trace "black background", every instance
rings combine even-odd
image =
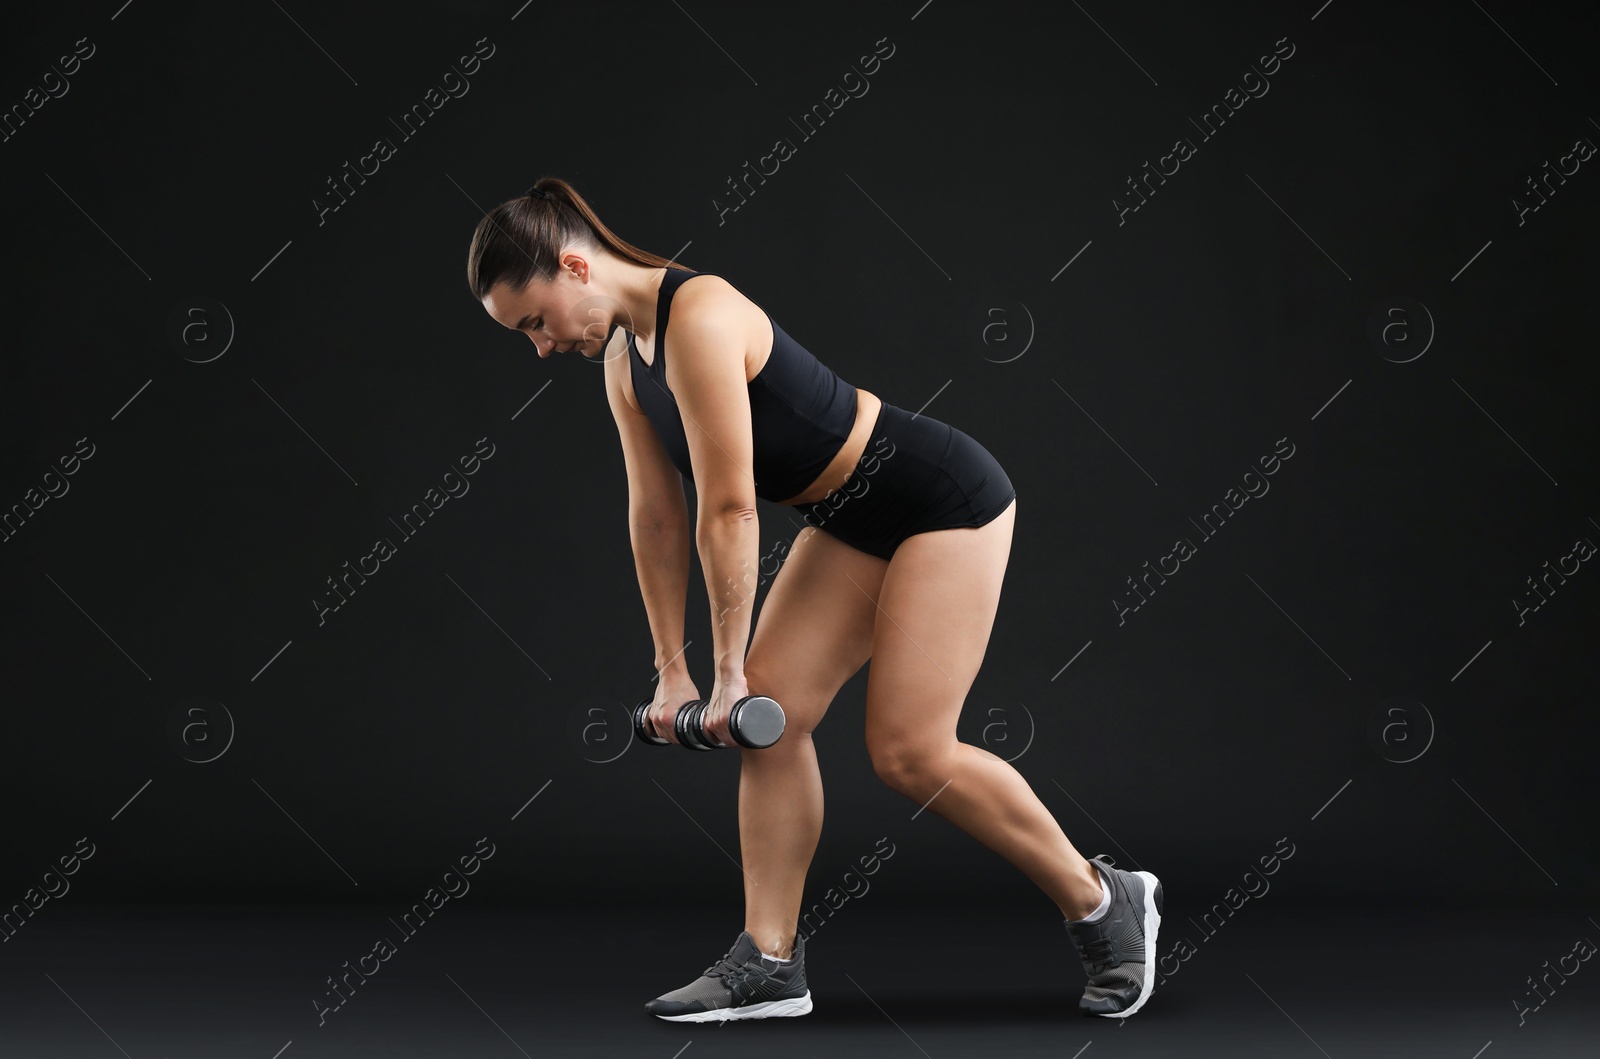
[[[480,899],[548,903],[648,898],[738,906],[737,755],[627,746],[622,706],[648,693],[652,650],[629,550],[622,458],[594,365],[572,356],[544,360],[488,318],[463,281],[467,238],[482,211],[546,174],[568,178],[629,242],[729,278],[846,380],[973,434],[1003,462],[1020,494],[1014,549],[991,645],[961,722],[962,737],[1013,760],[1082,851],[1147,865],[1203,909],[1283,842],[1295,850],[1271,879],[1280,908],[1439,905],[1595,912],[1595,574],[1587,562],[1519,624],[1526,579],[1600,533],[1594,466],[1596,160],[1538,201],[1526,183],[1582,139],[1597,145],[1593,10],[1575,5],[1371,4],[935,4],[221,5],[137,1],[8,12],[0,102],[10,108],[82,37],[95,47],[70,84],[0,145],[6,264],[0,505],[20,505],[85,437],[95,453],[0,546],[5,611],[5,836],[0,908],[19,902],[83,836],[96,850],[70,882],[82,902],[414,901],[483,836],[498,852],[472,882]],[[829,808],[808,902],[887,837],[897,851],[873,882],[880,902],[1050,903],[1008,864],[876,780],[861,738],[865,670],[844,688],[817,735]],[[480,41],[495,48],[470,85],[402,143],[392,123]],[[483,438],[495,452],[412,540],[391,525]],[[1193,525],[1282,439],[1295,453],[1211,540]],[[1276,45],[1293,55],[1208,141],[1192,125]],[[893,54],[809,140],[793,125],[882,40]],[[313,602],[382,535],[399,553],[323,622]],[[1181,536],[1198,552],[1121,624],[1114,601]],[[400,149],[335,212],[325,184],[382,136]],[[1181,136],[1199,148],[1140,209],[1126,184]],[[691,669],[709,688],[709,615],[697,563],[688,607]],[[783,137],[797,149],[739,208],[726,183]],[[762,504],[762,553],[800,528],[790,509]],[[205,323],[175,342],[172,320]]]

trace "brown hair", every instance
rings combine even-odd
[[[576,243],[597,243],[623,259],[651,267],[687,267],[675,261],[646,252],[621,239],[604,224],[571,184],[558,177],[545,177],[536,181],[529,193],[501,203],[480,219],[472,235],[467,262],[467,281],[474,297],[481,302],[496,284],[503,282],[520,292],[536,276],[547,281],[557,274],[557,256],[563,248]]]

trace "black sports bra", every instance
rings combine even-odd
[[[839,377],[779,327],[767,313],[773,329],[773,351],[759,373],[748,384],[752,422],[755,493],[760,498],[777,503],[802,493],[825,469],[845,443],[853,427],[857,410],[857,388]],[[672,297],[684,282],[703,273],[668,265],[657,300],[654,358],[650,365],[644,363],[630,331],[627,343],[635,398],[656,429],[671,460],[683,476],[693,478],[689,449],[680,413],[665,380],[665,339]]]

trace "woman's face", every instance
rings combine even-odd
[[[490,316],[505,327],[526,334],[534,343],[541,359],[557,352],[579,351],[591,357],[598,353],[609,329],[609,322],[596,319],[593,292],[579,275],[587,275],[587,263],[570,255],[554,280],[532,279],[524,290],[517,292],[504,283],[496,283],[482,303]]]

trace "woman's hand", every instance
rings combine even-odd
[[[650,708],[646,712],[646,723],[651,725],[658,736],[675,744],[679,742],[675,733],[675,717],[680,708],[700,698],[696,686],[686,673],[676,673],[661,677]]]
[[[729,727],[732,707],[739,701],[749,695],[747,682],[742,674],[734,678],[720,679],[715,682],[710,703],[701,715],[701,728],[706,734],[706,739],[714,745],[719,742],[728,748],[740,746],[732,736]]]

